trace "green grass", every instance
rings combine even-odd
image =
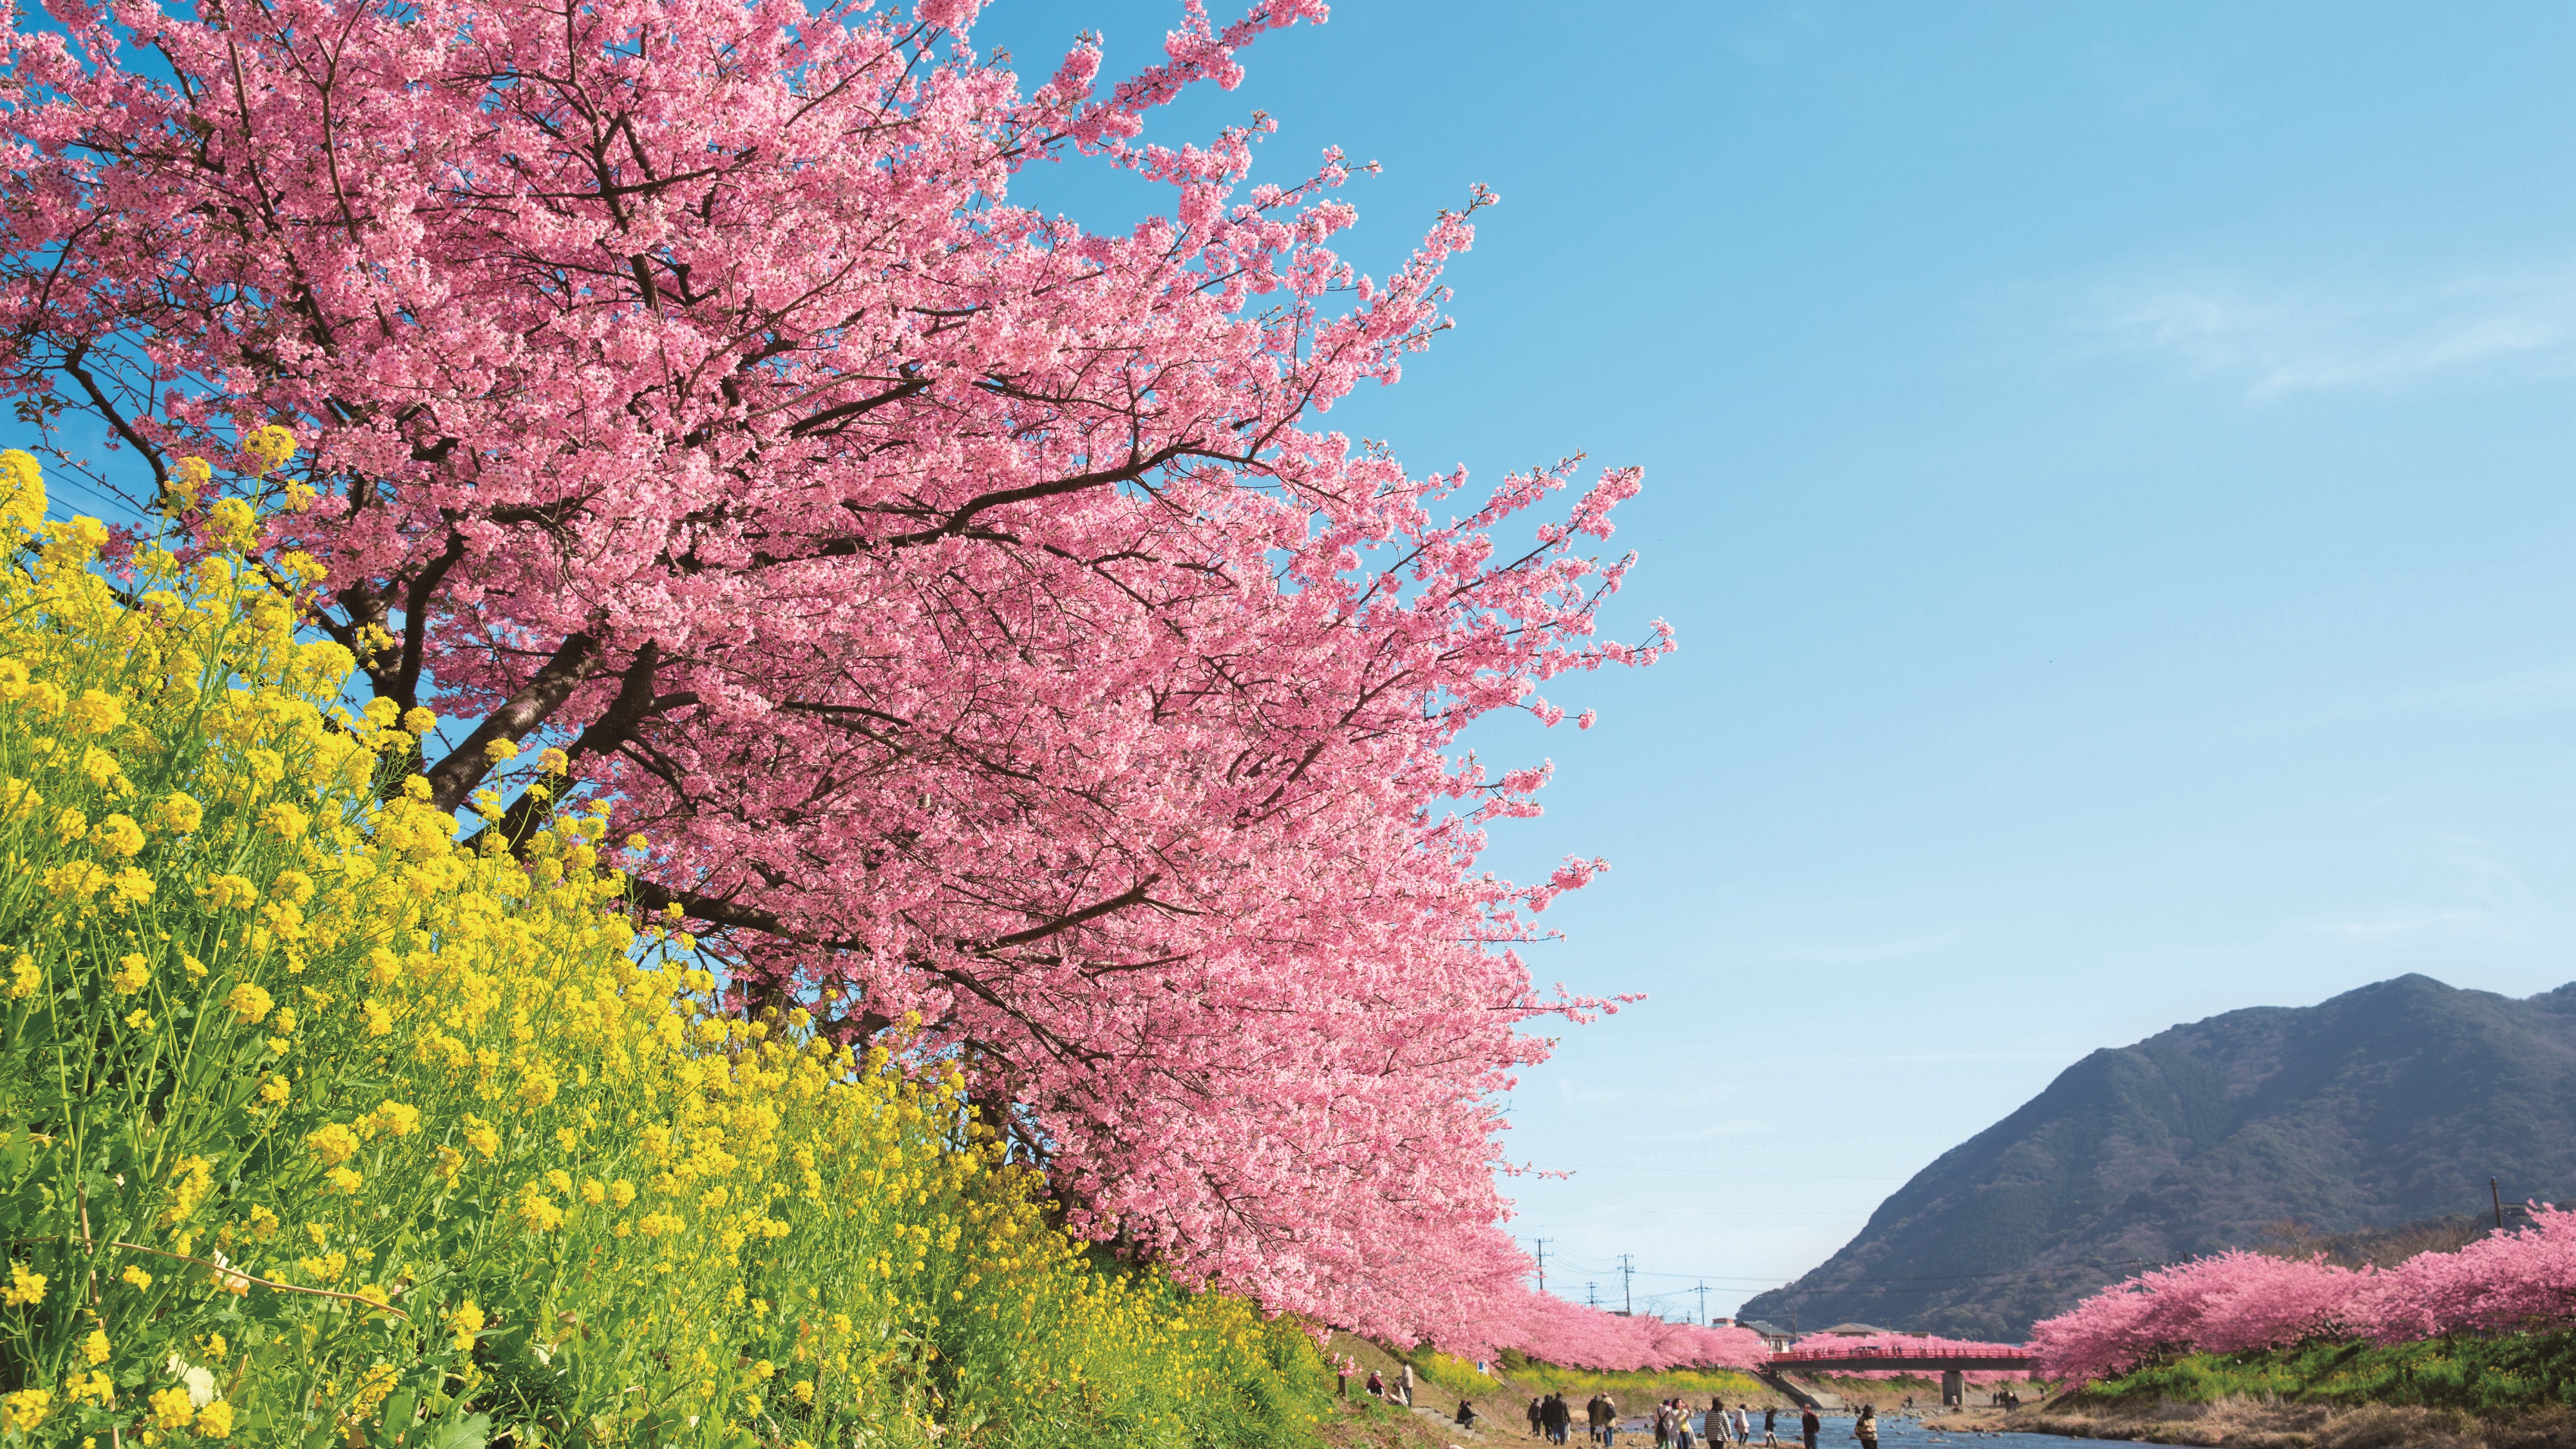
[[[2162,1400],[2199,1403],[2232,1396],[2340,1404],[2418,1405],[2486,1412],[2576,1403],[2576,1331],[2438,1339],[2391,1346],[2332,1341],[2260,1353],[2185,1356],[2096,1384],[2085,1395],[2108,1403]]]
[[[1694,1369],[1647,1371],[1598,1372],[1560,1367],[1506,1353],[1503,1366],[1515,1382],[1542,1391],[1555,1391],[1586,1396],[1605,1391],[1625,1407],[1677,1395],[1723,1395],[1731,1400],[1748,1401],[1771,1392],[1751,1375],[1728,1370]]]
[[[1420,1353],[1410,1358],[1418,1378],[1451,1394],[1473,1398],[1481,1398],[1496,1392],[1499,1386],[1495,1380],[1477,1372],[1473,1365],[1464,1360],[1437,1351]]]

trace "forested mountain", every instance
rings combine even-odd
[[[1964,1337],[2019,1339],[2034,1321],[2142,1268],[2227,1248],[2392,1240],[2382,1229],[2489,1212],[2489,1177],[2500,1178],[2505,1202],[2569,1199],[2576,1184],[2576,983],[2523,1001],[2409,975],[2349,992],[2313,1007],[2244,1009],[2174,1028],[2130,1046],[2092,1052],[2019,1110],[1939,1158],[1884,1202],[1854,1241],[1792,1285],[1749,1300],[1740,1316],[1813,1328],[1847,1319]]]

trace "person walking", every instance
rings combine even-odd
[[[1543,1399],[1539,1396],[1533,1396],[1529,1399],[1525,1412],[1529,1432],[1532,1437],[1543,1437]]]
[[[1739,1403],[1732,1417],[1733,1440],[1739,1444],[1750,1444],[1750,1420],[1748,1404]]]
[[[1763,1427],[1765,1446],[1777,1446],[1776,1425],[1778,1410],[1776,1406],[1765,1406]]]
[[[1599,1445],[1603,1440],[1603,1430],[1606,1418],[1604,1397],[1596,1392],[1585,1406],[1588,1437],[1590,1444]]]
[[[1854,1429],[1863,1449],[1878,1449],[1878,1426],[1874,1405],[1865,1403],[1862,1407]]]
[[[1657,1402],[1654,1409],[1652,1422],[1656,1445],[1656,1449],[1672,1449],[1672,1417],[1669,1402]]]
[[[1817,1449],[1818,1439],[1821,1425],[1819,1417],[1812,1406],[1802,1407],[1800,1425],[1804,1449]]]
[[[1597,1396],[1602,1407],[1601,1416],[1600,1442],[1604,1449],[1612,1449],[1618,1428],[1618,1409],[1614,1397],[1605,1392]]]
[[[1567,1443],[1571,1412],[1561,1392],[1551,1392],[1545,1402],[1543,1414],[1547,1440],[1560,1445]]]

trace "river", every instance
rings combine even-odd
[[[2001,1446],[2006,1449],[2063,1449],[2073,1442],[2063,1436],[2010,1432],[1954,1429],[1899,1416],[1880,1418],[1879,1443],[1882,1449],[1925,1449],[1929,1446]],[[1858,1442],[1852,1431],[1852,1417],[1826,1415],[1818,1441],[1819,1449],[1854,1449]],[[1652,1427],[1643,1420],[1622,1424],[1619,1438],[1622,1449],[1653,1449]],[[1799,1446],[1796,1413],[1784,1413],[1779,1420],[1779,1440],[1782,1445]],[[1694,1446],[1706,1443],[1697,1437],[1705,1416],[1694,1416]],[[1753,1419],[1756,1446],[1761,1443],[1760,1415]],[[2090,1440],[2094,1443],[2135,1443],[2144,1441]]]

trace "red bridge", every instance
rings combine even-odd
[[[1923,1371],[1946,1372],[1992,1371],[2029,1371],[2036,1363],[2028,1353],[1995,1354],[1926,1352],[1921,1350],[1859,1346],[1824,1350],[1802,1349],[1774,1353],[1768,1357],[1768,1366],[1777,1371],[1810,1374],[1840,1371]]]
[[[1938,1372],[1941,1376],[1944,1405],[1965,1403],[1965,1373],[1984,1371],[2031,1372],[2036,1363],[2027,1352],[1944,1352],[1928,1347],[1855,1346],[1790,1350],[1771,1354],[1759,1376],[1774,1389],[1805,1407],[1840,1408],[1837,1396],[1796,1384],[1790,1375],[1807,1377],[1851,1372]]]

